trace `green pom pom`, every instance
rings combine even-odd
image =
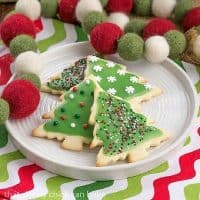
[[[100,0],[101,3],[104,8],[107,4],[109,2],[107,1],[109,0]]]
[[[41,4],[42,16],[50,18],[56,17],[58,5],[58,0],[41,0],[40,2]]]
[[[186,38],[184,34],[180,32],[175,30],[170,30],[172,31],[167,32],[164,36],[166,39],[170,47],[170,53],[169,57],[175,59],[179,58],[179,57],[185,50],[187,46],[187,42]]]
[[[151,14],[151,10],[152,0],[136,0],[135,3],[135,11],[137,15],[144,16],[150,16]]]
[[[84,17],[82,25],[84,30],[87,32],[85,33],[90,33],[90,32],[96,25],[101,23],[105,21],[106,21],[107,18],[105,14],[101,12],[95,11],[93,11],[89,13]]]
[[[9,104],[4,100],[2,99],[0,99],[0,124],[2,124],[6,122],[8,120],[10,112]]]
[[[41,86],[41,81],[39,77],[35,74],[34,74],[28,73],[30,74],[23,74],[18,78],[25,80],[27,80],[33,83],[36,87],[37,88],[40,90]]]
[[[121,38],[118,43],[118,52],[120,56],[121,57],[126,60],[133,61],[134,61],[142,57],[144,49],[144,42],[142,38],[138,35],[134,33],[128,33],[121,37]]]
[[[20,35],[18,36],[17,36],[13,39],[11,40],[9,48],[10,48],[10,51],[13,56],[16,57],[20,54],[26,51],[32,51],[36,52],[37,50],[37,44],[35,40],[30,36],[26,35]]]
[[[141,34],[143,30],[147,23],[147,21],[142,19],[133,19],[135,20],[131,20],[126,26],[125,29],[125,33],[137,33],[139,35]]]
[[[190,0],[180,0],[177,4],[174,10],[174,15],[175,19],[177,22],[181,22],[183,19],[185,15],[192,7],[192,1]]]

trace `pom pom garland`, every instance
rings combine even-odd
[[[35,74],[22,74],[19,78],[19,79],[31,81],[30,82],[38,89],[42,88],[41,87],[41,81],[39,77]]]
[[[137,15],[142,16],[150,16],[151,14],[151,12],[152,0],[135,0],[135,4],[134,8],[135,6],[135,11]]]
[[[9,105],[5,100],[0,98],[0,125],[5,123],[8,119],[10,114],[10,110]]]
[[[103,23],[98,25],[91,31],[90,36],[91,43],[92,45],[95,49],[97,51],[100,53],[105,54],[112,54],[116,52],[117,50],[117,42],[119,38],[123,35],[123,31],[117,25],[110,23]]]
[[[142,19],[133,19],[135,20],[131,20],[126,26],[125,29],[125,33],[136,33],[140,35],[141,35],[142,32],[147,23],[147,21]]]
[[[58,0],[40,0],[41,5],[42,15],[45,17],[50,17],[48,18],[52,17],[55,17],[57,13],[58,5]]]
[[[39,91],[31,82],[24,80],[16,80],[7,85],[3,92],[2,97],[5,101],[7,101],[10,107],[10,117],[14,119],[20,119],[28,116],[32,114],[37,108],[39,104],[40,100],[40,95]]]

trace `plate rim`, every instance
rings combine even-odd
[[[23,142],[16,137],[15,138],[12,132],[12,127],[9,123],[9,119],[6,123],[7,130],[14,140],[14,144],[17,143],[16,146],[20,146],[21,147],[38,159],[42,160],[46,162],[49,162],[55,165],[58,165],[62,167],[69,168],[76,170],[82,170],[96,172],[102,172],[106,171],[107,172],[115,170],[119,170],[122,168],[125,170],[134,167],[138,167],[138,165],[145,165],[149,163],[149,162],[153,162],[162,157],[164,157],[174,150],[175,149],[184,142],[184,140],[189,133],[196,119],[197,114],[198,110],[198,103],[196,90],[192,81],[189,77],[186,72],[179,67],[177,63],[176,63],[172,60],[168,58],[164,61],[172,65],[174,65],[179,72],[188,82],[191,89],[191,95],[190,95],[192,98],[194,103],[192,107],[194,107],[193,109],[193,113],[189,122],[182,135],[176,140],[167,148],[153,156],[152,156],[140,161],[132,163],[127,163],[123,166],[119,165],[112,165],[103,167],[89,166],[81,166],[69,165],[71,164],[57,162],[52,159],[47,158],[36,151],[34,149],[28,148],[27,147]],[[52,49],[50,49],[40,55],[43,57],[48,56],[48,54],[52,54],[55,50],[55,52],[62,48],[63,49],[70,48],[81,45],[84,45],[88,47],[89,43],[90,42],[76,42],[78,43],[73,43],[64,45],[60,47],[56,47]],[[28,155],[24,153],[26,158],[30,159]],[[20,151],[24,152],[24,151],[19,148]],[[48,170],[46,166],[45,168]]]

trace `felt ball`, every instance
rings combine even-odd
[[[193,50],[194,54],[198,57],[200,57],[200,36],[198,36],[195,40],[193,44]]]
[[[169,55],[170,49],[169,45],[166,39],[162,36],[153,36],[149,38],[148,38],[145,43],[145,48],[144,55],[147,60],[152,63],[160,63],[164,61]]]
[[[128,23],[129,21],[129,17],[125,14],[121,12],[113,12],[115,13],[111,13],[109,16],[107,21],[109,22],[117,25],[123,30]]]
[[[15,7],[15,11],[18,13],[21,13],[25,15],[31,19],[31,20],[35,20],[39,18],[41,14],[41,6],[39,1],[37,0],[18,0]]]
[[[39,89],[41,88],[41,81],[38,75],[29,73],[30,74],[22,74],[19,78],[19,79],[26,80],[30,81],[33,85],[35,85],[36,88]]]
[[[101,23],[105,21],[106,21],[107,17],[106,17],[105,13],[104,13],[97,11],[93,11],[89,13],[84,17],[82,24],[83,29],[87,32],[85,33],[90,33],[90,32],[96,25]]]
[[[90,33],[90,38],[92,46],[94,47],[96,51],[102,54],[111,54],[116,52],[117,50],[117,42],[122,35],[123,35],[123,31],[120,28],[120,27],[114,24],[110,23],[102,23],[93,28],[92,31]]]
[[[147,23],[147,21],[142,19],[134,19],[130,21],[125,27],[125,33],[136,33],[140,35],[141,35],[142,32]]]
[[[41,61],[40,55],[37,54],[37,53],[30,51],[26,51],[28,52],[21,53],[16,59],[14,65],[16,73],[20,75],[20,74],[27,73],[33,73],[39,75],[41,72],[43,67]]]
[[[134,6],[135,10],[134,10],[137,15],[142,16],[150,16],[151,14],[151,10],[152,0],[135,0],[135,4]]]
[[[30,81],[24,80],[16,80],[7,85],[3,92],[2,97],[3,99],[7,101],[10,107],[10,117],[14,119],[21,119],[30,115],[36,110],[39,104],[40,100],[40,95],[39,91]]]
[[[76,19],[77,17],[78,21],[83,22],[84,17],[90,12],[92,11],[96,11],[103,12],[103,9],[101,4],[99,0],[80,0],[77,5],[76,8],[75,12],[76,14]]]
[[[169,56],[172,58],[179,58],[179,57],[185,50],[187,46],[187,41],[185,35],[181,32],[176,30],[172,30],[168,32],[163,36],[166,38],[166,39],[170,47],[170,52]]]
[[[109,0],[100,0],[101,3],[104,8],[107,4],[109,2],[107,1]]]
[[[160,17],[166,18],[170,17],[176,5],[176,0],[171,0],[163,1],[157,0],[153,0],[152,5],[152,12],[155,16]]]
[[[120,56],[121,57],[126,60],[133,61],[134,61],[142,57],[144,49],[144,42],[142,38],[138,35],[134,33],[128,33],[123,36],[122,36],[118,42],[118,48],[117,50]]]
[[[108,11],[109,12],[119,12],[130,13],[133,7],[134,3],[134,1],[132,0],[109,0],[106,8]]]
[[[152,36],[156,35],[160,35],[162,36],[167,32],[171,30],[177,29],[176,28],[176,27],[174,23],[167,19],[161,18],[156,18],[152,20],[144,27],[143,34],[143,38],[146,39]]]
[[[4,99],[0,98],[0,124],[4,124],[8,119],[10,114],[10,109],[9,105]]]
[[[75,11],[78,1],[79,0],[60,0],[58,8],[58,14],[60,19],[64,22],[70,23],[74,23],[76,22]]]
[[[185,31],[186,31],[195,26],[199,26],[200,24],[200,7],[197,7],[193,9],[188,12],[185,16],[183,20],[183,27]]]
[[[58,6],[58,0],[40,0],[42,13],[42,16],[50,18],[56,17]]]
[[[0,34],[3,41],[8,47],[10,42],[14,37],[16,37],[17,35],[26,34],[32,36],[34,39],[36,34],[33,22],[27,17],[21,14],[14,14],[4,20],[1,25]]]
[[[16,57],[20,54],[26,51],[32,51],[36,52],[37,50],[37,44],[36,42],[31,36],[27,35],[19,35],[17,36],[13,39],[11,41],[9,46],[11,54],[12,54],[12,56]]]
[[[193,5],[191,0],[181,0],[179,1],[178,1],[175,7],[174,11],[174,15],[175,19],[177,22],[181,22],[186,14],[191,8],[192,10]]]

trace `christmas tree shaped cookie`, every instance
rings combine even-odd
[[[44,137],[50,139],[56,139],[62,142],[61,146],[66,149],[75,150],[79,151],[82,150],[83,143],[90,144],[93,138],[93,126],[88,124],[90,114],[91,106],[93,105],[95,84],[92,80],[83,80],[79,85],[72,88],[64,95],[63,103],[55,109],[55,111],[49,116],[50,120],[34,130],[33,129],[32,135],[38,137]]]
[[[115,162],[119,160],[123,160],[127,159],[129,163],[130,162],[134,162],[141,159],[145,158],[148,154],[147,149],[151,147],[159,146],[161,142],[162,142],[170,138],[169,134],[153,126],[148,125],[147,118],[141,114],[135,113],[131,107],[130,103],[119,98],[111,95],[103,91],[97,90],[95,91],[94,104],[92,108],[92,112],[90,118],[90,123],[94,125],[94,138],[92,142],[90,147],[93,148],[97,146],[102,146],[97,156],[96,166],[105,166]]]
[[[83,58],[76,62],[75,65],[68,68],[63,71],[62,74],[42,86],[42,91],[46,92],[50,92],[54,94],[62,94],[70,88],[75,85],[79,83],[84,79],[92,76],[98,83],[102,89],[108,93],[122,98],[129,101],[139,102],[151,99],[153,97],[158,95],[162,92],[159,88],[153,87],[149,84],[145,82],[143,78],[136,75],[127,71],[125,66],[93,56],[88,56],[87,58]]]

